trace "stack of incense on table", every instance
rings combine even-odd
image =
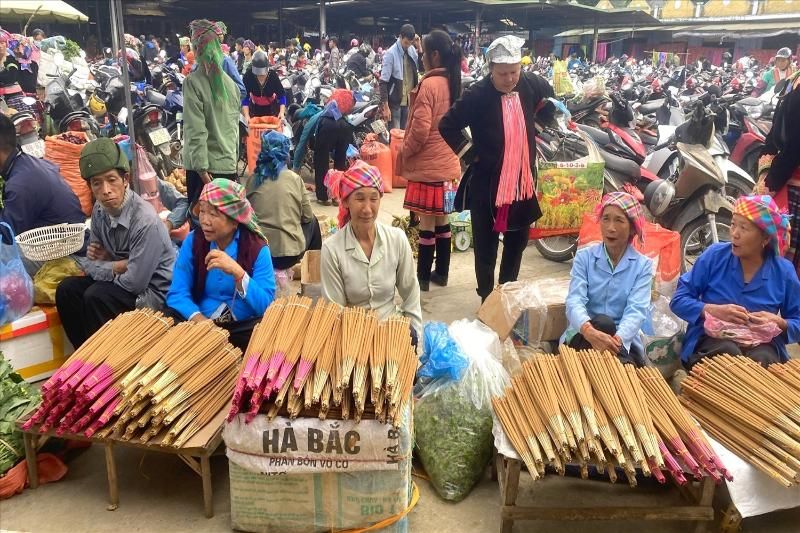
[[[507,436],[535,480],[543,476],[547,465],[562,475],[568,463],[579,465],[582,477],[587,478],[591,464],[601,473],[606,472],[613,483],[617,480],[616,467],[620,468],[631,486],[636,486],[636,469],[662,483],[666,483],[665,470],[679,484],[687,484],[686,471],[699,480],[705,475],[720,480],[728,475],[694,422],[688,416],[658,371],[652,368],[635,369],[632,365],[622,365],[614,355],[592,351],[577,351],[562,345],[560,355],[537,355],[523,364],[523,371],[512,379],[503,396],[492,400],[495,412]]]
[[[399,424],[399,417],[409,399],[418,360],[411,344],[409,319],[397,316],[380,323],[372,311],[361,308],[342,308],[336,304],[322,300],[313,305],[308,298],[293,296],[276,300],[266,311],[263,319],[256,327],[248,347],[236,384],[228,420],[232,420],[239,413],[246,413],[245,421],[250,422],[260,411],[272,419],[279,415],[294,418],[298,416],[360,420],[366,418]]]
[[[171,328],[172,320],[151,310],[136,310],[121,315],[106,324],[80,347],[42,387],[43,402],[26,423],[27,428],[40,423],[39,431],[44,432],[55,429],[56,434],[81,434],[87,437],[111,438],[180,447],[211,420],[229,401],[241,359],[241,351],[227,343],[228,333],[209,322],[183,322]]]
[[[689,376],[682,383],[680,401],[710,436],[743,460],[788,488],[800,484],[800,360],[791,360],[782,364],[771,364],[767,369],[749,358],[724,355],[703,359],[694,366]]]

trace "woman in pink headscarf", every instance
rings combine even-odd
[[[358,159],[347,171],[328,171],[325,182],[333,197],[339,200],[339,231],[323,243],[321,258],[321,270],[323,297],[344,306],[356,306],[374,310],[382,320],[398,314],[411,318],[413,336],[422,332],[422,321],[419,286],[417,280],[413,256],[407,237],[403,231],[377,221],[383,192],[382,178],[378,169]],[[399,307],[395,305],[395,293],[400,296],[402,302]]]

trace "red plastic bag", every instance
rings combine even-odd
[[[771,342],[773,338],[781,334],[780,328],[772,322],[766,322],[762,324],[753,323],[745,324],[736,324],[722,320],[708,313],[704,313],[704,329],[706,334],[711,338],[732,340],[741,346],[746,347],[753,347]]]
[[[390,148],[394,171],[393,171],[391,180],[393,188],[405,188],[407,185],[407,181],[398,173],[402,170],[396,167],[397,156],[402,152],[402,148],[404,140],[404,130],[400,129],[392,129],[390,132]],[[384,183],[390,180],[384,179]]]
[[[681,270],[681,257],[680,234],[662,227],[656,223],[646,222],[644,230],[644,244],[636,237],[633,244],[635,249],[644,255],[654,260],[656,290],[661,294],[670,297],[674,293]],[[602,236],[600,228],[593,214],[586,214],[583,219],[583,223],[580,230],[578,241],[578,248],[602,242]]]
[[[28,483],[27,461],[23,460],[9,470],[0,480],[0,500],[9,498],[18,493],[21,493]],[[37,455],[38,483],[43,484],[60,480],[66,475],[68,468],[59,458],[52,454],[48,453],[42,453]]]

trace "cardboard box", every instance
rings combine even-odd
[[[52,375],[66,360],[73,353],[74,349],[65,334],[55,307],[51,306],[35,306],[26,315],[11,323],[0,327],[0,350],[18,373],[29,382],[33,382],[45,379]]]
[[[496,287],[478,311],[478,318],[497,333],[502,342],[513,334],[514,340],[522,344],[535,344],[540,341],[558,339],[567,327],[565,311],[565,302],[569,286],[569,277],[543,280],[513,282]]]

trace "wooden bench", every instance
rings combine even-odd
[[[57,436],[54,431],[40,432],[38,425],[23,431],[21,427],[29,417],[24,417],[17,421],[17,425],[23,433],[30,488],[36,489],[38,485],[38,469],[36,453],[42,440],[54,436],[61,438],[96,443],[104,446],[110,505],[107,510],[115,510],[119,504],[119,496],[117,470],[113,452],[116,446],[144,449],[148,451],[175,455],[190,467],[201,478],[205,513],[207,518],[213,517],[213,506],[210,461],[211,456],[222,442],[223,423],[228,411],[227,407],[217,414],[210,422],[187,441],[183,447],[176,448],[155,443],[142,444],[138,440],[128,441],[113,438],[105,439],[90,438],[80,435],[66,433]]]
[[[522,464],[520,460],[508,458],[498,453],[495,458],[495,467],[499,482],[501,499],[501,533],[511,533],[514,521],[541,520],[579,521],[592,520],[621,520],[688,521],[696,522],[695,533],[704,533],[709,522],[714,520],[714,510],[712,506],[715,488],[713,479],[706,477],[699,482],[693,482],[689,485],[683,486],[676,485],[687,504],[682,506],[620,506],[613,503],[607,506],[586,507],[522,506],[517,505],[517,500]]]

